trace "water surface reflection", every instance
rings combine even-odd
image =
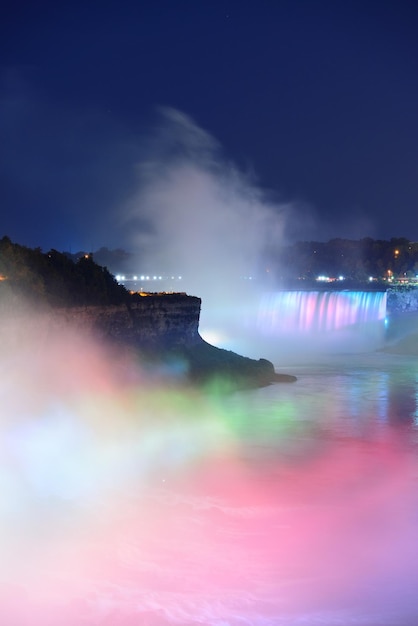
[[[208,391],[180,390],[145,380],[140,371],[123,383],[121,375],[133,363],[108,358],[102,350],[70,340],[64,346],[60,340],[47,360],[28,343],[3,363],[3,416],[1,424],[0,537],[3,559],[0,569],[0,615],[2,623],[25,625],[188,626],[292,626],[298,624],[412,626],[418,618],[416,588],[418,580],[417,398],[417,359],[375,353],[331,358],[315,365],[282,367],[298,376],[298,383],[236,393],[228,397]],[[66,357],[58,370],[55,363],[64,352]]]

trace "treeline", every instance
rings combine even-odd
[[[360,282],[367,281],[372,277],[378,280],[385,280],[389,278],[414,277],[418,274],[418,243],[410,241],[404,238],[393,238],[388,241],[369,238],[354,240],[340,239],[336,238],[326,242],[298,242],[294,244],[280,247],[272,256],[271,265],[276,278],[313,280],[322,275],[333,277],[343,276],[347,279]]]
[[[101,266],[108,268],[112,274],[137,273],[136,263],[138,258],[131,253],[120,248],[111,250],[106,247],[102,247],[94,252],[93,255],[95,262]],[[88,253],[85,251],[80,251],[75,253],[67,252],[63,252],[66,256],[76,262]]]
[[[72,255],[54,250],[45,253],[39,248],[32,249],[12,242],[6,235],[0,241],[0,296],[12,293],[38,299],[53,306],[72,306],[117,304],[130,300],[130,294],[123,286],[118,284],[113,274],[101,262],[106,261],[113,266],[116,273],[121,265],[126,272],[134,272],[135,268],[130,269],[133,256],[123,250],[110,250],[102,248],[93,254],[82,252]],[[387,241],[366,238],[358,240],[334,239],[327,242],[301,242],[279,247],[272,253],[268,264],[271,279],[276,283],[299,280],[315,281],[318,276],[338,277],[343,276],[345,280],[360,283],[368,282],[371,276],[378,281],[415,277],[418,273],[418,242],[411,242],[404,238],[393,238]]]
[[[377,240],[370,238],[355,240],[336,238],[326,242],[304,241],[286,245],[280,245],[270,250],[267,266],[273,283],[285,280],[293,281],[300,279],[311,281],[322,275],[333,277],[343,276],[348,281],[359,283],[369,282],[370,276],[377,281],[407,277],[412,278],[418,274],[418,242],[412,242],[405,238],[393,238],[389,240]],[[139,272],[140,256],[132,254],[122,249],[111,250],[103,247],[93,253],[96,263],[108,267],[113,274],[135,274]],[[71,257],[75,261],[86,253],[79,252]],[[263,267],[256,271],[264,273]]]
[[[65,254],[52,249],[44,254],[40,248],[32,249],[12,242],[6,235],[0,241],[0,294],[13,293],[40,300],[54,306],[70,306],[118,304],[127,300],[129,294],[123,286],[119,285],[113,275],[106,268],[97,264],[91,254],[85,254],[75,261]]]

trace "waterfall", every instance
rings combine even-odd
[[[327,333],[345,329],[355,326],[360,327],[382,321],[386,316],[386,292],[371,292],[349,291],[331,292],[309,291],[281,291],[264,295],[261,300],[257,324],[262,331],[269,334],[296,333],[303,335],[314,333]]]
[[[386,292],[338,291],[280,291],[260,294],[254,291],[246,294],[246,298],[239,300],[229,308],[223,319],[216,319],[214,315],[207,323],[203,323],[200,329],[202,335],[206,340],[215,345],[254,358],[264,357],[276,364],[289,363],[296,359],[300,362],[306,362],[310,358],[316,362],[323,355],[367,352],[382,348],[385,344]],[[201,308],[205,309],[204,301]]]
[[[381,348],[385,343],[386,292],[336,291],[279,291],[262,295],[259,302],[254,329],[258,347],[263,349],[263,354],[275,362],[285,359],[296,358],[305,360],[311,357],[317,360],[321,355],[368,352]]]

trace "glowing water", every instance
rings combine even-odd
[[[262,300],[258,320],[258,324],[262,331],[273,334],[294,333],[305,335],[316,333],[327,333],[345,329],[351,326],[361,326],[384,321],[386,314],[386,292],[354,292],[350,291],[334,292],[284,291],[265,295]]]
[[[206,626],[284,626],[309,625],[414,626],[418,613],[416,586],[418,578],[417,484],[418,362],[416,357],[397,357],[381,354],[328,358],[327,365],[294,368],[298,382],[224,396],[213,391],[179,390],[162,381],[148,380],[129,355],[111,352],[85,337],[77,338],[73,332],[52,334],[49,328],[32,338],[19,327],[17,334],[9,325],[1,353],[0,504],[0,623],[22,626],[183,626],[196,623]]]
[[[255,292],[247,295],[246,304],[235,311],[233,322],[228,324],[228,319],[216,320],[216,324],[222,327],[224,333],[206,333],[207,325],[210,329],[211,320],[206,324],[204,312],[202,317],[201,332],[203,336],[213,340],[219,345],[256,358],[263,356],[280,363],[287,362],[291,359],[308,358],[330,353],[364,352],[381,347],[385,339],[386,292],[335,291],[331,292],[313,291],[279,291],[259,295]]]

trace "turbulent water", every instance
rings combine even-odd
[[[224,310],[211,309],[207,312],[203,307],[200,331],[207,340],[225,348],[240,352],[257,359],[260,355],[275,361],[278,356],[281,363],[284,357],[303,362],[313,356],[315,362],[320,354],[351,353],[359,353],[374,350],[384,345],[387,328],[386,307],[387,298],[386,292],[344,291],[281,291],[261,293],[247,291],[243,293]]]
[[[201,391],[179,388],[140,372],[131,354],[117,354],[71,332],[52,338],[49,331],[35,340],[20,336],[3,344],[0,500],[0,610],[1,624],[20,625],[192,626],[273,626],[314,625],[411,626],[418,621],[418,447],[418,358],[378,352],[325,356],[314,364],[280,364],[283,371],[296,374],[298,382],[225,395],[214,387]]]

